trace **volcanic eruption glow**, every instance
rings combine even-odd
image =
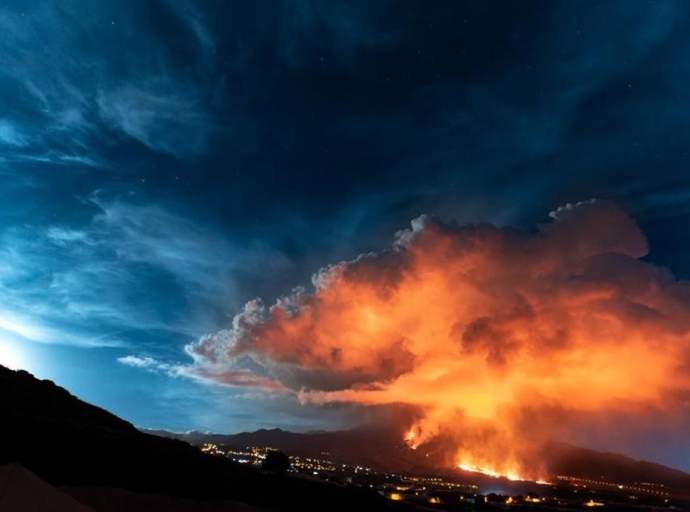
[[[407,433],[404,438],[404,440],[411,449],[417,449],[419,445],[416,439],[416,435],[413,429],[410,429]]]
[[[613,204],[590,201],[561,208],[552,213],[552,222],[531,234],[485,225],[463,227],[424,217],[414,220],[411,229],[398,233],[392,249],[328,267],[313,276],[314,292],[299,289],[267,309],[260,300],[250,301],[234,320],[233,328],[203,338],[187,348],[200,371],[214,368],[213,375],[250,368],[259,378],[249,382],[271,382],[293,393],[304,404],[353,403],[365,406],[403,404],[417,410],[417,421],[401,427],[401,436],[413,449],[438,438],[444,440],[448,466],[516,479],[546,477],[538,445],[527,441],[548,437],[575,416],[616,412],[634,415],[653,408],[672,410],[690,390],[690,284],[677,281],[668,271],[640,260],[647,252],[646,240],[633,220]]]
[[[517,473],[511,472],[506,474],[500,473],[490,468],[481,467],[465,464],[458,464],[458,468],[469,472],[480,473],[489,476],[497,478],[501,477],[506,478],[512,481],[521,481],[526,479],[520,477]]]

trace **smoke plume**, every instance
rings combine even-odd
[[[412,447],[439,437],[449,438],[448,456],[451,463],[505,473],[526,473],[527,437],[549,436],[549,429],[570,414],[634,413],[677,407],[690,390],[690,284],[677,281],[669,271],[640,260],[648,251],[646,239],[632,219],[615,205],[594,200],[560,208],[551,214],[551,222],[531,234],[489,225],[460,226],[423,216],[413,221],[410,229],[398,233],[390,249],[324,268],[313,277],[313,291],[297,290],[268,308],[259,300],[250,301],[235,318],[232,328],[204,338],[186,348],[199,365],[228,368],[250,368],[262,382],[269,380],[293,392],[305,405],[341,402],[369,405],[402,404],[418,409],[418,421],[400,427]]]

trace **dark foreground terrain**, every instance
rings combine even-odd
[[[48,483],[65,488],[80,488],[71,492],[92,504],[102,500],[101,509],[107,511],[129,493],[147,494],[207,502],[229,500],[275,510],[407,510],[406,505],[392,502],[372,492],[263,472],[234,463],[226,459],[204,454],[188,443],[142,433],[129,423],[101,409],[83,402],[52,382],[38,380],[25,371],[12,371],[0,366],[0,416],[2,427],[0,438],[0,465],[17,463]],[[146,510],[166,510],[154,505]],[[102,498],[110,492],[113,499]],[[107,492],[95,488],[109,488]]]
[[[391,436],[387,439],[367,431],[337,433],[293,434],[279,430],[240,434],[235,436],[184,435],[184,441],[160,435],[177,436],[157,431],[158,435],[139,431],[132,424],[78,399],[50,381],[41,381],[24,371],[12,371],[0,366],[0,471],[8,482],[26,495],[54,494],[54,488],[95,512],[198,511],[199,512],[275,510],[277,511],[376,510],[376,511],[530,509],[534,510],[585,510],[593,506],[601,506],[606,510],[689,510],[684,496],[690,492],[690,475],[658,465],[633,460],[619,455],[602,454],[565,445],[554,446],[563,471],[573,477],[539,489],[542,500],[529,500],[524,488],[511,487],[508,481],[501,492],[482,489],[481,478],[474,474],[461,476],[462,484],[446,489],[438,478],[404,477],[404,471],[429,474],[431,469],[420,462],[420,453],[412,452]],[[190,443],[202,444],[210,442],[229,446],[271,446],[295,455],[324,454],[338,462],[339,474],[322,482],[309,471],[300,474],[276,474],[233,461],[228,451],[222,456],[205,453]],[[632,499],[627,487],[623,490],[587,480],[605,474],[632,486],[642,478],[664,483],[664,492],[673,491],[669,498],[642,494]],[[356,472],[360,464],[395,467],[398,474],[392,481],[386,470],[364,474]],[[605,499],[606,505],[585,505],[586,500]],[[345,460],[353,463],[354,474],[345,473]],[[3,492],[0,490],[0,511],[3,503]]]

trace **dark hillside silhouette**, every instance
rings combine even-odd
[[[392,502],[370,491],[362,491],[283,475],[266,473],[234,463],[228,460],[204,454],[197,448],[183,441],[165,438],[140,432],[129,423],[102,409],[81,401],[50,381],[40,381],[24,371],[12,371],[0,365],[0,417],[3,425],[0,440],[0,465],[17,463],[52,485],[83,489],[81,493],[98,501],[94,496],[104,494],[94,488],[120,488],[135,492],[200,500],[233,500],[264,508],[278,510],[409,510],[406,505]]]

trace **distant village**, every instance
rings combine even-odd
[[[489,508],[511,509],[529,507],[554,510],[558,509],[581,510],[599,509],[604,510],[669,510],[690,511],[690,502],[672,498],[669,488],[662,484],[650,482],[640,482],[633,485],[600,480],[593,480],[564,475],[557,476],[553,482],[526,482],[522,485],[499,478],[488,479],[484,476],[476,482],[467,481],[466,473],[459,473],[455,479],[449,474],[429,475],[407,474],[378,471],[369,467],[344,464],[329,460],[329,452],[321,452],[318,457],[286,456],[285,472],[297,477],[331,482],[336,485],[374,489],[381,495],[393,501],[402,501],[443,510],[470,510]],[[271,447],[259,446],[237,447],[205,443],[199,447],[204,453],[228,458],[238,463],[260,468],[267,469],[266,462],[277,450]]]

